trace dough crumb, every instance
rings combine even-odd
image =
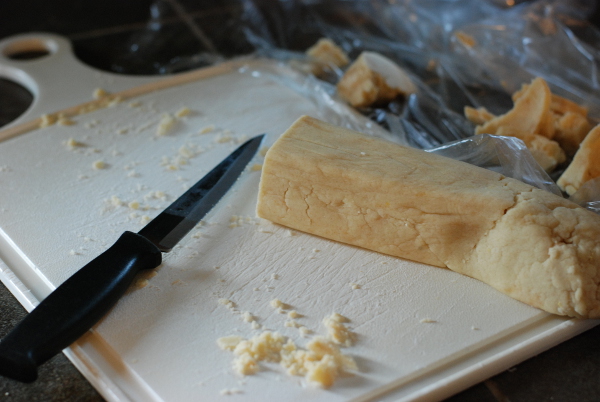
[[[117,207],[124,205],[124,203],[120,198],[115,195],[114,195],[110,197],[110,202],[112,206]]]
[[[57,120],[57,124],[65,126],[75,125],[76,123],[75,121],[71,119],[66,116],[61,114],[58,118]]]
[[[95,88],[92,94],[93,98],[97,100],[107,96],[110,94],[108,92],[101,88]]]
[[[281,301],[282,300],[276,298],[276,299],[271,300],[270,304],[271,306],[272,307],[279,310],[283,310],[287,308],[287,305]]]
[[[220,133],[215,137],[214,141],[217,143],[226,143],[231,142],[235,139],[232,136],[223,132],[224,133]]]
[[[241,316],[244,321],[249,323],[254,322],[255,322],[253,315],[249,312],[247,311],[243,313],[242,314]]]
[[[229,336],[218,338],[217,341],[218,346],[223,350],[229,350],[233,351],[236,347],[243,339],[242,337],[234,335],[230,336]]]
[[[56,123],[57,119],[58,118],[54,115],[50,114],[43,114],[40,118],[40,122],[39,127],[42,128],[48,127]]]
[[[230,300],[225,298],[222,298],[218,300],[219,304],[223,305],[231,309],[235,308],[235,304],[234,302]]]
[[[354,339],[354,335],[347,326],[343,325],[349,321],[347,318],[337,313],[333,313],[323,319],[323,323],[327,331],[328,335],[328,339],[339,345],[350,346],[352,345]]]
[[[241,394],[242,392],[241,390],[236,388],[231,388],[233,389],[224,389],[220,391],[220,394],[224,396],[227,395]]]
[[[174,127],[176,123],[176,122],[175,118],[171,115],[167,113],[166,113],[162,115],[161,119],[157,128],[156,134],[159,136],[164,136],[168,134]]]
[[[211,132],[215,130],[215,125],[213,124],[206,126],[199,131],[199,134],[206,134]]]
[[[75,140],[76,139],[70,138],[66,141],[66,146],[70,149],[72,150],[79,147],[84,147],[87,146],[83,143]]]
[[[191,109],[190,109],[187,107],[183,107],[175,113],[175,116],[179,118],[187,116],[191,114]]]
[[[93,168],[97,170],[105,169],[106,167],[106,166],[105,162],[101,160],[96,160],[92,165]]]
[[[300,335],[303,337],[308,337],[312,332],[311,330],[304,326],[300,326],[299,329]]]

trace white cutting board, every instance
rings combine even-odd
[[[260,170],[249,169],[199,227],[169,254],[146,286],[132,289],[100,324],[64,352],[108,401],[282,400],[336,401],[351,400],[439,400],[474,384],[591,327],[599,322],[572,320],[550,315],[513,300],[477,281],[446,270],[397,259],[293,231],[256,218],[254,213]],[[66,40],[46,34],[0,41],[0,50],[15,41],[51,41],[56,51],[46,59],[22,63],[0,58],[0,74],[22,83],[34,93],[37,101],[23,117],[0,133],[0,171],[0,278],[29,310],[59,284],[110,245],[126,230],[137,231],[247,137],[266,132],[268,146],[299,116],[305,114],[381,135],[386,135],[337,101],[324,99],[309,82],[285,67],[267,61],[240,61],[160,80],[155,78],[117,76],[89,69],[73,58]],[[356,359],[360,372],[340,379],[328,390],[314,388],[299,377],[290,377],[275,365],[265,365],[257,375],[241,378],[232,371],[230,353],[217,348],[216,339],[233,334],[249,337],[265,329],[276,330],[303,346],[307,341],[296,328],[284,327],[285,317],[268,304],[276,297],[303,315],[296,320],[317,334],[324,334],[321,319],[334,311],[348,317],[357,342],[343,351]],[[149,86],[124,92],[125,96],[139,95],[111,107],[72,117],[75,124],[28,130],[38,124],[26,123],[42,115],[89,101],[96,87],[120,92],[150,82]],[[178,119],[166,136],[156,135],[163,112],[173,114],[187,106],[192,113]],[[238,312],[249,311],[264,328],[256,330],[218,301],[223,297],[236,303]],[[86,145],[70,149],[66,143],[71,138]],[[95,170],[93,164],[101,159],[107,166]],[[216,129],[202,135],[199,131],[211,125]],[[234,389],[240,393],[222,395],[223,391]],[[137,210],[128,205],[131,201],[141,204]],[[251,165],[262,163],[260,154]]]

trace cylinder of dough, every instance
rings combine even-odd
[[[257,216],[300,231],[390,255],[449,269],[475,278],[520,301],[552,313],[582,318],[600,318],[600,216],[560,197],[485,169],[334,126],[304,115],[282,135],[267,152],[263,166],[257,206]]]

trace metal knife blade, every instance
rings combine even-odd
[[[163,252],[168,252],[191,230],[220,199],[237,179],[240,173],[255,154],[261,142],[263,136],[258,136],[248,141],[236,150],[193,186],[189,190],[137,233],[149,240]]]
[[[264,134],[251,139],[242,145],[141,230],[137,234],[127,231],[108,249],[78,271],[52,292],[7,335],[0,342],[0,375],[23,382],[33,382],[37,377],[37,367],[45,362],[75,341],[103,317],[125,292],[140,271],[155,268],[162,263],[162,252],[168,252],[210,211],[235,182],[248,163],[256,153]]]

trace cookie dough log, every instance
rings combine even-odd
[[[552,313],[582,318],[600,318],[600,217],[567,200],[499,174],[458,161],[395,144],[331,125],[304,115],[294,123],[267,152],[262,171],[257,210],[260,217],[301,231],[394,256],[450,269],[480,280],[518,300]]]

